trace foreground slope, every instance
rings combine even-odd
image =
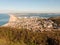
[[[42,32],[38,31],[36,32],[35,30],[35,32],[25,29],[21,28],[21,29],[12,28],[8,27],[0,27],[0,45],[60,45],[60,31],[57,30],[53,31],[49,31],[45,32],[47,31]]]

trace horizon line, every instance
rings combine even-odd
[[[28,11],[24,10],[26,11],[18,11],[14,10],[16,11],[12,10],[0,10],[0,13],[60,13],[60,11],[33,11],[35,10],[31,11],[30,10]]]

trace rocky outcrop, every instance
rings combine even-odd
[[[52,20],[54,23],[58,23],[57,24],[60,29],[60,16],[56,16],[58,17],[51,17],[48,19]]]

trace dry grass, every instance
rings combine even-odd
[[[12,28],[8,27],[0,27],[0,45],[60,45],[60,31],[52,31],[48,32],[44,31],[45,32],[38,32],[40,31],[35,32],[25,29],[21,28],[21,29]]]

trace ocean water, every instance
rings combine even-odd
[[[17,16],[24,17],[44,17],[42,18],[47,17],[45,18],[53,17],[60,16],[60,14],[56,14],[52,13],[53,14],[47,13],[38,14],[40,13],[36,14],[37,13],[30,13],[28,14],[23,15],[19,15]]]
[[[4,24],[8,23],[9,19],[9,15],[7,14],[0,14],[0,26]]]
[[[42,17],[46,18],[53,17],[60,16],[60,14],[45,14],[47,13],[43,14],[38,14],[34,13],[30,13],[28,14],[22,15],[18,14],[15,16],[20,17]],[[0,14],[0,26],[5,24],[8,23],[10,16],[7,14]]]

